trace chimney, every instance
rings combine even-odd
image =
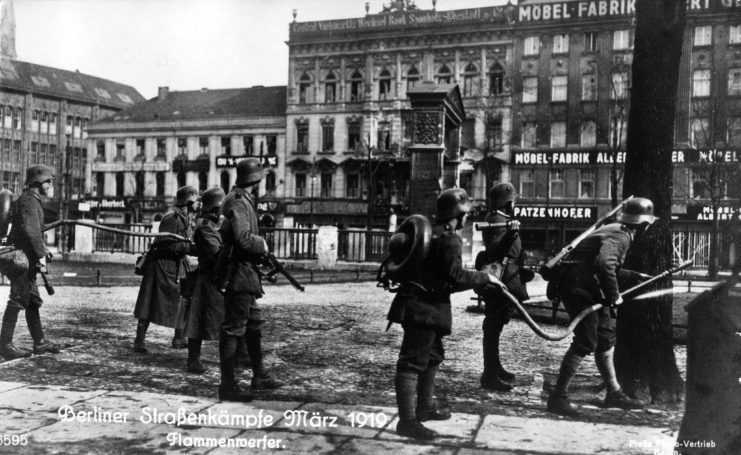
[[[158,94],[157,101],[161,103],[162,102],[166,99],[169,93],[169,87],[165,86],[163,87],[159,87],[158,90]]]

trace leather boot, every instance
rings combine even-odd
[[[397,368],[395,379],[395,387],[397,404],[399,411],[399,421],[396,428],[397,434],[419,440],[430,440],[435,439],[438,435],[436,432],[425,427],[417,420],[415,412],[415,394],[417,390],[418,374],[415,370],[401,369]]]
[[[206,370],[203,366],[200,361],[202,343],[202,339],[198,338],[188,338],[188,348],[187,371],[191,373],[198,374],[203,374]]]
[[[494,316],[486,316],[483,325],[483,349],[484,371],[481,378],[481,387],[485,389],[497,391],[510,391],[513,387],[505,382],[514,381],[515,375],[505,370],[501,364],[500,355],[500,336],[504,326],[503,322]]]
[[[579,412],[577,407],[571,403],[567,396],[568,386],[578,370],[580,364],[584,357],[579,355],[571,346],[567,351],[562,361],[557,381],[553,391],[549,397],[547,403],[547,411],[557,414],[574,417],[578,416]]]
[[[450,419],[451,415],[449,408],[445,407],[439,407],[434,399],[434,388],[436,375],[439,365],[434,366],[430,366],[419,375],[417,386],[417,396],[416,419],[421,422],[432,420],[446,420]]]
[[[184,337],[184,329],[175,329],[173,338],[172,343],[172,349],[184,349],[188,347],[188,345]]]
[[[243,392],[238,386],[235,376],[236,351],[237,339],[233,336],[228,336],[222,333],[219,344],[220,358],[221,383],[219,389],[219,399],[223,401],[244,402],[252,401],[252,397],[248,392]]]
[[[247,349],[246,342],[246,334],[245,337],[238,337],[237,352],[237,368],[249,368],[252,366]]]
[[[251,382],[251,386],[252,390],[270,390],[280,388],[286,384],[272,377],[265,367],[263,360],[263,355],[261,343],[261,330],[250,330],[246,332],[245,341],[247,351],[252,364],[253,374]]]
[[[34,306],[29,306],[26,310],[26,319],[31,336],[34,341],[33,350],[33,354],[56,354],[60,352],[60,348],[57,344],[45,338],[41,322],[39,308]]]
[[[15,306],[8,305],[3,316],[2,327],[0,331],[0,355],[7,361],[31,356],[31,352],[24,349],[21,349],[15,346],[12,341],[18,317],[19,309]]]
[[[134,352],[139,353],[147,353],[148,351],[145,345],[145,341],[146,333],[148,329],[149,325],[149,321],[141,319],[139,319],[137,324],[136,335],[133,348]]]

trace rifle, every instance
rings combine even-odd
[[[602,217],[597,220],[594,224],[573,240],[567,245],[555,256],[542,266],[539,271],[542,277],[547,281],[550,279],[551,272],[563,258],[565,256],[569,253],[583,240],[601,226],[612,216],[622,209],[627,202],[634,197],[631,195]]]
[[[478,231],[483,231],[487,229],[492,229],[497,228],[506,227],[510,224],[508,222],[504,222],[494,223],[485,222],[483,223],[479,223],[475,225],[475,229]]]
[[[259,271],[260,278],[272,283],[276,283],[276,274],[280,273],[292,284],[294,288],[301,292],[305,291],[304,286],[299,283],[285,268],[283,264],[277,259],[273,253],[268,252],[268,253],[261,257],[260,263],[270,268],[268,272]]]

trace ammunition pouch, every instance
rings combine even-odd
[[[0,274],[4,275],[11,279],[21,275],[22,274],[28,274],[30,269],[30,264],[27,256],[23,251],[12,246],[6,246],[1,248],[0,249]]]

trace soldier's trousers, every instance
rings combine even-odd
[[[439,365],[444,359],[444,349],[442,341],[442,336],[438,331],[416,327],[409,325],[403,325],[404,334],[397,364],[397,370],[413,370],[420,373],[429,367]]]
[[[574,335],[571,346],[577,354],[584,356],[596,352],[600,353],[607,351],[615,346],[616,337],[615,332],[616,321],[610,315],[609,308],[603,306],[603,308],[586,316],[576,327],[574,331]],[[595,303],[584,291],[576,290],[562,297],[563,302],[572,320],[582,311]]]

